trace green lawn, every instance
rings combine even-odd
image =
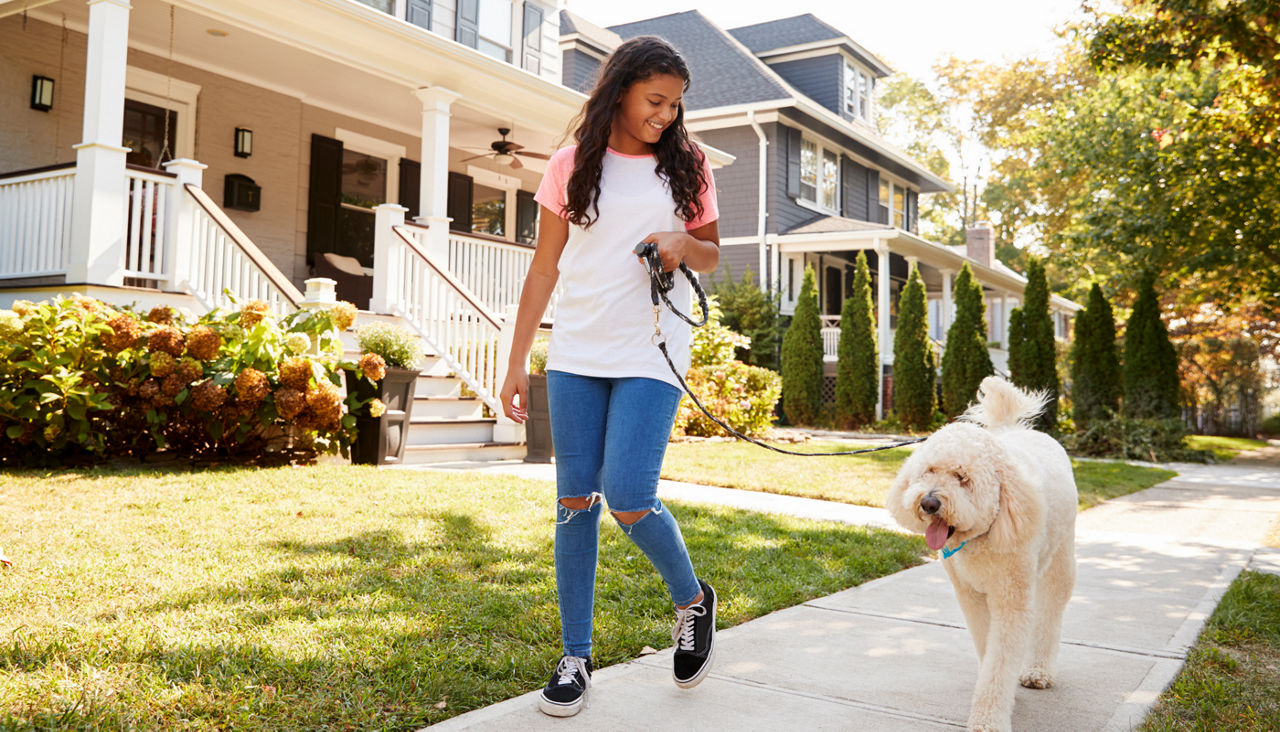
[[[1280,625],[1280,576],[1244,571],[1228,590],[1189,655],[1187,663],[1173,683],[1165,691],[1141,728],[1144,732],[1161,732],[1179,730],[1280,730]]]
[[[552,558],[553,487],[545,483],[489,476],[325,467],[191,471],[0,472],[0,544],[16,565],[0,574],[0,727],[192,729],[412,729],[540,687],[560,653]],[[921,539],[854,527],[674,503],[698,573],[714,583],[722,599],[720,625],[731,625],[917,564],[926,552]],[[633,658],[646,646],[667,647],[672,613],[659,576],[612,522],[604,521],[596,615],[596,661],[602,667]]]
[[[854,504],[881,507],[893,477],[909,453],[906,447],[861,455],[826,458],[781,455],[743,442],[690,442],[669,444],[662,474],[664,478],[686,482],[822,499]],[[1107,499],[1141,490],[1173,477],[1174,471],[1122,464],[1073,460],[1081,510]],[[833,452],[856,449],[856,445],[817,442],[801,444],[799,450],[811,452]]]
[[[1195,449],[1211,450],[1219,462],[1224,462],[1230,460],[1243,451],[1267,446],[1267,441],[1247,438],[1201,435],[1190,435],[1187,439],[1187,447]]]

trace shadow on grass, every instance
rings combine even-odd
[[[234,582],[200,587],[137,609],[99,618],[97,628],[0,649],[0,671],[36,671],[66,663],[78,676],[95,669],[120,670],[130,691],[89,698],[76,708],[34,709],[20,719],[41,726],[69,709],[72,715],[55,726],[127,726],[160,711],[142,726],[163,726],[193,717],[221,726],[260,728],[376,727],[397,729],[421,726],[540,687],[560,652],[550,520],[538,537],[521,545],[503,540],[501,524],[487,525],[464,513],[439,511],[419,515],[433,529],[429,538],[408,540],[396,529],[380,529],[324,541],[268,540],[262,546],[281,565]],[[700,576],[715,584],[721,597],[720,626],[728,626],[919,563],[924,544],[914,537],[705,507],[673,505]],[[672,607],[664,585],[645,557],[610,521],[603,521],[597,585],[595,655],[600,667],[635,658],[644,646],[668,646]],[[182,694],[150,699],[142,688],[186,689]]]

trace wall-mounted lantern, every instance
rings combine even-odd
[[[52,108],[54,99],[54,79],[47,77],[34,74],[32,84],[32,92],[30,105],[32,109],[47,112]]]
[[[253,133],[251,129],[237,127],[235,130],[235,143],[234,152],[235,156],[246,158],[252,155],[253,141]]]

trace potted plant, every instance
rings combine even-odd
[[[362,354],[358,370],[347,372],[348,392],[356,395],[358,407],[353,410],[357,417],[357,436],[352,448],[352,462],[358,464],[393,464],[402,462],[411,418],[416,382],[424,352],[423,342],[406,328],[386,323],[373,323],[359,327],[354,334]]]
[[[526,423],[526,453],[525,462],[533,462],[550,463],[554,453],[550,424],[547,388],[546,366],[548,345],[546,339],[539,338],[535,340],[530,352],[528,421]]]

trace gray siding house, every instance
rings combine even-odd
[[[685,97],[686,125],[702,143],[735,156],[734,163],[715,172],[721,212],[722,257],[712,280],[739,279],[750,269],[764,288],[780,293],[782,314],[793,313],[806,265],[815,269],[828,365],[834,373],[839,313],[850,288],[858,250],[866,252],[876,294],[878,334],[887,387],[892,382],[892,336],[899,293],[913,265],[920,270],[929,293],[931,334],[941,347],[953,312],[951,292],[954,278],[966,260],[986,290],[993,359],[1000,370],[1007,370],[1008,315],[1020,303],[1027,280],[995,259],[990,226],[975,226],[968,246],[948,247],[918,236],[919,196],[953,189],[951,185],[879,135],[874,127],[876,84],[893,71],[845,33],[808,14],[725,30],[693,10],[602,29],[562,10],[560,31],[565,85],[588,93],[601,60],[622,40],[643,35],[661,36],[679,49],[691,67],[692,84]],[[1080,306],[1055,296],[1051,304],[1059,337],[1067,337],[1070,316]]]

